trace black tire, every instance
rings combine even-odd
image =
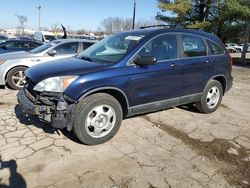
[[[77,104],[75,111],[75,116],[73,119],[74,123],[73,124],[73,130],[76,136],[83,144],[90,145],[94,145],[101,144],[111,139],[118,131],[121,125],[121,124],[123,117],[123,112],[120,103],[113,97],[107,94],[103,93],[97,93],[86,97]],[[106,122],[106,124],[102,122],[103,124],[107,125],[108,122],[112,122],[113,126],[114,127],[110,128],[106,133],[105,127],[103,130],[100,134],[104,134],[105,135],[99,137],[95,137],[95,129],[96,129],[100,128],[97,126],[93,126],[91,125],[101,123],[97,121],[97,120],[92,123],[90,123],[91,126],[87,126],[89,125],[88,121],[86,120],[91,120],[91,116],[96,119],[102,115],[104,114],[105,117],[104,107],[105,109],[107,105],[114,114],[113,117],[109,118],[103,118],[107,120],[100,120]],[[98,113],[94,110],[98,108],[103,109],[103,114],[99,115],[97,115]]]
[[[221,103],[222,98],[223,94],[223,90],[222,86],[220,82],[216,80],[210,80],[207,84],[204,90],[200,101],[195,103],[196,107],[200,112],[205,113],[211,113],[217,110]],[[211,95],[211,90],[215,90],[213,89],[217,89],[218,94],[214,94],[217,96],[214,98],[215,100],[218,95],[217,101],[216,99],[213,105],[213,103],[209,104],[211,105],[207,104],[210,102],[210,100],[208,96],[209,92]],[[211,101],[212,103],[212,99]]]
[[[20,80],[20,83],[17,78],[15,80],[14,76],[18,77],[17,76],[17,75],[22,76],[18,74],[21,72],[22,72],[24,76],[24,72],[27,68],[28,67],[16,67],[12,69],[8,72],[7,77],[7,83],[10,88],[16,90],[18,90],[24,87],[22,86],[25,84],[24,79],[24,77]],[[21,84],[18,84],[19,83]]]

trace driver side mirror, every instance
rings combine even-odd
[[[46,53],[50,56],[55,56],[57,52],[56,51],[55,49],[52,49],[50,50]]]
[[[3,49],[7,49],[8,48],[4,45],[0,47]]]
[[[136,58],[133,62],[138,65],[152,65],[156,64],[157,60],[154,56],[144,56]]]

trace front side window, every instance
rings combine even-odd
[[[151,41],[142,48],[138,54],[140,56],[152,56],[156,58],[158,62],[159,61],[172,59],[176,59],[177,57],[177,40],[175,35],[169,34],[165,34],[167,35],[162,35],[157,37]]]
[[[84,50],[86,49],[95,43],[85,42],[84,42],[82,43],[83,49]]]
[[[29,48],[35,48],[39,45],[34,43],[29,43]]]
[[[54,48],[56,50],[56,54],[76,54],[78,51],[78,42],[71,42],[69,43],[65,43],[58,46]]]
[[[210,54],[214,55],[223,54],[225,53],[224,49],[220,46],[213,42],[209,40],[207,40],[207,44],[208,44],[210,50]]]
[[[207,55],[207,51],[206,46],[202,38],[197,36],[189,35],[183,35],[183,45],[184,57],[190,57],[205,56]]]
[[[97,62],[102,63],[115,63],[119,62],[122,58],[124,58],[129,51],[134,48],[134,47],[144,36],[139,34],[129,33],[121,33],[123,34],[118,34],[110,36],[91,46],[81,53],[78,57],[86,60],[86,59]]]

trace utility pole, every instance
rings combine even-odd
[[[246,55],[248,46],[248,42],[250,35],[250,21],[249,18],[246,22],[246,30],[244,38],[244,42],[243,49],[241,56],[241,61],[244,65],[245,64],[247,63],[246,59]],[[249,7],[250,5],[250,1],[248,0],[242,0],[242,3],[247,6]]]
[[[38,22],[38,24],[39,22],[38,27],[39,32],[41,30],[41,26],[40,23],[41,25],[40,20],[40,16],[41,6],[40,5],[37,7],[39,15]]]
[[[248,46],[248,42],[250,31],[250,21],[248,21],[246,25],[247,29],[246,27],[246,30],[244,38],[243,50],[241,56],[241,62],[244,64],[246,64],[246,55]]]
[[[134,4],[133,17],[132,29],[134,30],[135,28],[135,21],[136,7],[136,0],[134,0]]]

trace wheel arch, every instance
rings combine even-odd
[[[227,84],[227,80],[225,76],[223,75],[217,75],[213,77],[209,80],[216,80],[221,83],[223,91],[223,96],[225,93],[225,92]]]
[[[127,97],[125,93],[120,89],[116,87],[99,87],[101,88],[96,88],[91,90],[87,92],[83,95],[82,95],[78,101],[81,100],[86,97],[93,94],[98,93],[105,93],[110,95],[114,97],[120,104],[122,108],[123,112],[123,116],[126,117],[128,113],[129,106],[129,102]]]

